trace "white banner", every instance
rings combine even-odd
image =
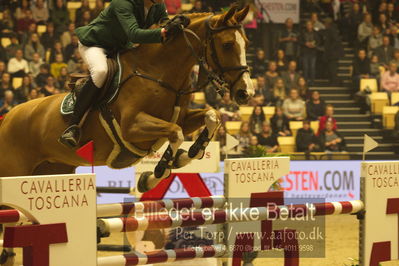
[[[267,14],[263,13],[264,19],[268,22],[270,18],[273,23],[284,23],[287,18],[292,18],[295,24],[300,22],[300,0],[257,0],[256,3],[259,9],[263,8]]]

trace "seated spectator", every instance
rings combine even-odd
[[[307,119],[311,121],[316,121],[318,120],[324,115],[326,107],[325,103],[321,98],[320,100],[320,95],[318,91],[313,91],[312,94],[311,99],[306,103]]]
[[[326,122],[325,127],[325,129],[321,131],[320,136],[320,143],[322,147],[322,150],[331,152],[335,152],[344,151],[345,149],[345,143],[344,139],[342,135],[338,133],[334,127],[332,122]]]
[[[91,12],[91,16],[93,19],[97,17],[98,17],[99,14],[103,11],[105,7],[104,2],[103,0],[97,0],[95,1],[96,5],[95,3],[95,7]]]
[[[381,64],[379,63],[378,56],[376,55],[372,55],[370,61],[370,77],[376,78],[378,81],[380,78],[380,70]],[[398,65],[399,63],[399,52],[398,54],[398,60],[394,60]]]
[[[4,99],[0,99],[0,116],[4,115],[10,111],[10,110],[18,104],[15,102],[13,93],[11,90],[7,90],[4,95]]]
[[[290,61],[295,60],[297,59],[298,51],[298,41],[299,33],[294,30],[294,24],[292,19],[291,18],[287,18],[285,22],[285,26],[284,31],[280,32],[278,40],[279,44],[279,48],[283,50],[285,53],[286,58]]]
[[[300,96],[303,100],[309,99],[310,95],[310,93],[308,85],[304,77],[299,77],[297,84],[292,88],[297,88]]]
[[[389,31],[389,24],[387,20],[387,17],[385,13],[380,13],[382,14],[379,14],[378,22],[376,23],[381,30],[382,33],[385,34]]]
[[[37,27],[36,23],[31,23],[27,31],[23,32],[20,36],[20,41],[23,47],[28,43],[32,35],[37,33]]]
[[[370,65],[370,61],[367,57],[366,52],[363,48],[358,51],[358,56],[354,59],[352,67],[352,72],[353,84],[354,88],[352,89],[357,92],[360,86],[360,80],[362,79],[369,78],[371,74]]]
[[[265,77],[267,85],[269,88],[273,88],[274,86],[274,84],[279,77],[279,75],[277,71],[277,65],[275,61],[270,61],[268,64],[268,69],[265,73]]]
[[[361,22],[357,30],[358,38],[359,44],[360,42],[360,47],[365,48],[367,45],[368,39],[371,35],[373,30],[372,18],[370,14],[365,14],[364,17],[362,24]]]
[[[264,75],[267,70],[267,61],[266,59],[264,50],[260,49],[258,49],[256,53],[256,57],[254,59],[253,64],[253,68],[252,72],[255,77],[262,75]]]
[[[67,9],[63,1],[64,0],[56,0],[54,8],[51,11],[51,21],[53,22],[55,30],[57,34],[61,34],[68,29],[67,28],[67,27],[69,23],[69,14]]]
[[[78,49],[75,49],[73,54],[71,58],[70,59],[67,64],[67,68],[69,73],[78,73],[79,71],[79,65],[83,63],[83,61],[80,54]]]
[[[27,101],[27,97],[29,93],[33,88],[33,87],[30,76],[28,75],[27,75],[23,77],[23,80],[22,85],[14,90],[14,95],[15,101],[19,104]]]
[[[39,93],[37,89],[32,89],[29,93],[27,97],[27,101],[33,100],[38,98],[40,97]]]
[[[225,126],[222,124],[218,129],[215,136],[215,141],[219,141],[220,149],[220,153],[223,154],[221,155],[226,154],[226,136],[227,132]]]
[[[23,60],[23,51],[20,49],[16,51],[15,57],[11,58],[8,63],[8,72],[14,77],[22,77],[29,72],[29,68],[28,63],[24,58]]]
[[[296,61],[290,61],[288,65],[288,70],[281,73],[281,77],[284,81],[286,89],[287,89],[286,93],[288,94],[289,90],[297,87],[298,81],[300,77],[299,73],[295,70],[297,70],[297,65]]]
[[[388,36],[384,36],[382,45],[376,48],[374,53],[378,56],[379,60],[380,63],[386,66],[388,66],[389,62],[393,59],[394,53],[394,49],[390,44],[390,40]]]
[[[286,90],[284,82],[282,78],[277,78],[275,84],[274,82],[274,86],[272,88],[275,105],[279,106],[280,105],[281,105],[286,97]]]
[[[30,61],[28,65],[29,65],[29,72],[35,77],[39,74],[40,70],[40,66],[43,64],[43,60],[42,59],[38,53],[35,53],[34,52],[32,61]]]
[[[69,23],[68,28],[68,30],[61,34],[60,40],[62,45],[62,47],[66,48],[71,42],[72,40],[72,36],[76,34],[74,32],[75,30],[75,23]]]
[[[267,151],[267,153],[274,153],[278,151],[279,145],[277,139],[277,138],[273,133],[269,123],[267,122],[263,122],[261,132],[257,136],[259,144],[265,147]]]
[[[37,33],[33,33],[35,34],[32,34],[29,41],[28,42],[25,46],[25,54],[24,52],[25,57],[28,61],[32,61],[34,53],[38,53],[41,58],[44,58],[45,56],[45,50],[41,43],[40,43],[38,34]]]
[[[257,157],[264,156],[264,150],[263,146],[260,145],[258,139],[256,135],[252,135],[250,139],[250,144],[246,150],[245,150],[244,154],[249,157]]]
[[[11,83],[11,75],[9,73],[5,72],[4,71],[1,77],[0,84],[0,98],[4,97],[4,95],[5,91],[13,89]]]
[[[270,122],[273,133],[278,136],[288,136],[292,135],[289,124],[289,119],[285,116],[281,107],[276,107],[275,110],[275,114],[271,117]]]
[[[57,36],[54,30],[54,24],[50,22],[50,23],[47,24],[46,31],[41,36],[41,42],[45,49],[46,50],[53,48],[55,43],[57,39]]]
[[[41,88],[40,92],[45,96],[50,96],[58,93],[59,92],[56,86],[55,79],[51,76],[49,76],[46,81],[46,84]]]
[[[263,122],[265,122],[266,119],[265,116],[262,106],[255,106],[251,115],[249,119],[249,122],[251,133],[255,135],[258,134],[260,134]]]
[[[15,10],[15,19],[18,20],[22,19],[26,17],[26,11],[30,10],[29,5],[29,1],[27,0],[21,0],[23,1],[19,1],[19,5]]]
[[[383,42],[383,36],[379,27],[378,26],[374,26],[373,29],[371,36],[369,37],[368,44],[368,56],[371,57],[371,56],[375,50],[377,48],[381,46]]]
[[[284,113],[287,117],[289,120],[296,121],[300,121],[305,119],[306,115],[306,108],[305,103],[299,96],[298,90],[296,89],[291,89],[290,93],[290,97],[284,100],[282,107]]]
[[[50,73],[50,68],[48,64],[42,64],[39,69],[39,74],[36,76],[35,81],[36,85],[39,87],[44,87],[47,81],[47,78],[51,76]]]
[[[76,49],[78,49],[79,40],[77,36],[78,35],[72,35],[72,38],[71,43],[66,46],[64,50],[65,58],[66,63],[68,61],[69,61],[73,54]]]
[[[10,36],[13,31],[14,33],[14,21],[13,17],[10,13],[10,11],[9,9],[5,9],[3,12],[3,16],[1,20],[0,21],[0,30],[2,35],[6,36]]]
[[[35,23],[35,21],[33,18],[32,12],[29,8],[28,10],[24,11],[25,16],[17,20],[17,29],[16,27],[17,32],[22,33],[28,31],[29,28],[31,24]]]
[[[399,74],[397,73],[397,69],[398,69],[397,65],[395,62],[391,62],[389,65],[388,71],[386,71],[382,74],[381,79],[381,90],[388,92],[388,93],[395,92],[399,91]]]
[[[91,10],[89,4],[89,0],[82,0],[81,3],[81,7],[76,10],[76,15],[75,24],[77,25],[81,25],[82,23],[83,13],[86,11],[88,11],[90,15]]]
[[[237,135],[235,136],[239,143],[237,147],[239,152],[242,153],[247,149],[248,149],[252,135],[250,131],[249,122],[247,121],[243,121],[241,124],[240,129]]]
[[[32,13],[34,21],[38,24],[46,24],[49,18],[49,12],[47,7],[45,7],[44,2],[44,0],[36,0],[36,2],[32,7]]]
[[[205,6],[204,5],[202,0],[195,0],[193,6],[193,8],[188,12],[192,13],[196,13],[209,12],[209,9]]]
[[[57,79],[57,81],[59,88],[61,92],[66,92],[64,91],[69,90],[68,86],[69,76],[67,69],[67,67],[62,67],[60,70],[60,74]]]
[[[278,51],[277,49],[276,61],[275,59],[277,66],[277,72],[281,74],[282,72],[287,70],[287,60],[285,56],[284,50],[280,49]]]
[[[16,51],[20,49],[22,49],[22,45],[19,44],[18,38],[16,34],[12,34],[10,38],[11,39],[11,43],[6,47],[6,51],[8,55],[8,59],[9,58],[15,57]]]
[[[56,79],[58,79],[59,78],[61,69],[65,67],[66,68],[67,68],[67,64],[63,61],[63,57],[62,54],[58,54],[57,53],[55,62],[50,65],[50,74]]]
[[[320,149],[319,145],[319,141],[313,130],[310,126],[310,121],[304,119],[303,123],[303,127],[297,131],[296,142],[296,146],[297,152],[312,152],[317,151]]]
[[[398,18],[399,18],[397,9],[396,11],[395,8],[395,3],[388,3],[387,9],[386,13],[388,22],[392,24],[398,22]]]
[[[87,11],[84,11],[81,19],[79,23],[79,24],[75,25],[78,27],[85,26],[89,24],[92,20],[92,16],[90,11],[89,10],[85,10]]]
[[[337,123],[335,118],[333,117],[334,113],[334,109],[333,105],[327,103],[324,116],[320,117],[319,122],[318,134],[316,135],[320,135],[320,134],[325,128],[327,122],[331,122],[333,126],[333,130],[336,130],[337,128]]]
[[[56,61],[56,56],[57,54],[61,54],[64,59],[64,52],[63,48],[61,44],[61,42],[57,41],[54,43],[54,47],[51,49],[50,58],[50,63],[52,63]]]
[[[219,111],[221,114],[223,123],[227,121],[236,121],[240,120],[239,110],[239,106],[231,100],[230,93],[226,92],[223,97],[222,100],[218,106],[219,106]]]
[[[260,105],[265,106],[269,106],[273,104],[274,100],[273,94],[271,90],[266,86],[266,82],[264,77],[262,76],[258,76],[257,79],[257,85],[255,89],[255,94],[253,95],[255,96],[250,99],[249,105],[254,106]]]
[[[168,14],[173,15],[175,15],[181,13],[181,0],[165,0],[164,3],[166,7]]]

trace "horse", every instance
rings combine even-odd
[[[126,167],[138,162],[143,157],[158,149],[168,140],[169,145],[154,171],[144,173],[140,178],[138,188],[141,193],[153,188],[163,179],[169,176],[173,168],[182,167],[194,159],[202,158],[206,147],[220,124],[220,117],[217,111],[213,109],[193,110],[188,108],[190,96],[190,73],[195,63],[200,65],[208,79],[230,90],[231,97],[239,104],[245,104],[254,92],[246,62],[245,48],[248,42],[243,31],[241,23],[247,15],[249,7],[239,8],[235,6],[224,13],[217,15],[206,13],[187,15],[192,20],[189,26],[180,34],[165,44],[144,44],[120,53],[121,76],[120,89],[117,98],[106,107],[113,116],[122,141],[130,150],[117,168]],[[13,108],[0,123],[0,149],[3,155],[0,159],[0,177],[74,173],[76,167],[89,164],[77,155],[75,150],[63,146],[57,140],[67,125],[67,118],[60,114],[59,108],[66,94],[60,94],[28,101]],[[81,144],[91,141],[95,142],[94,165],[109,165],[109,156],[114,152],[115,142],[108,133],[99,117],[100,109],[93,109],[88,113],[82,129]],[[178,148],[186,136],[205,125],[204,129],[188,152]]]

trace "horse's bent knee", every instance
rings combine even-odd
[[[181,127],[177,125],[173,125],[171,129],[170,134],[168,140],[169,138],[170,143],[182,143],[184,141],[184,137],[183,132]]]

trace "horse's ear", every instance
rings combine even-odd
[[[233,4],[229,10],[228,9],[227,13],[223,14],[221,18],[219,19],[221,20],[223,24],[227,24],[228,21],[233,17],[236,12],[238,8],[239,7],[235,4]]]
[[[245,19],[248,14],[250,8],[249,5],[245,5],[247,6],[241,10],[237,12],[236,12],[234,16],[237,22],[240,23]]]

